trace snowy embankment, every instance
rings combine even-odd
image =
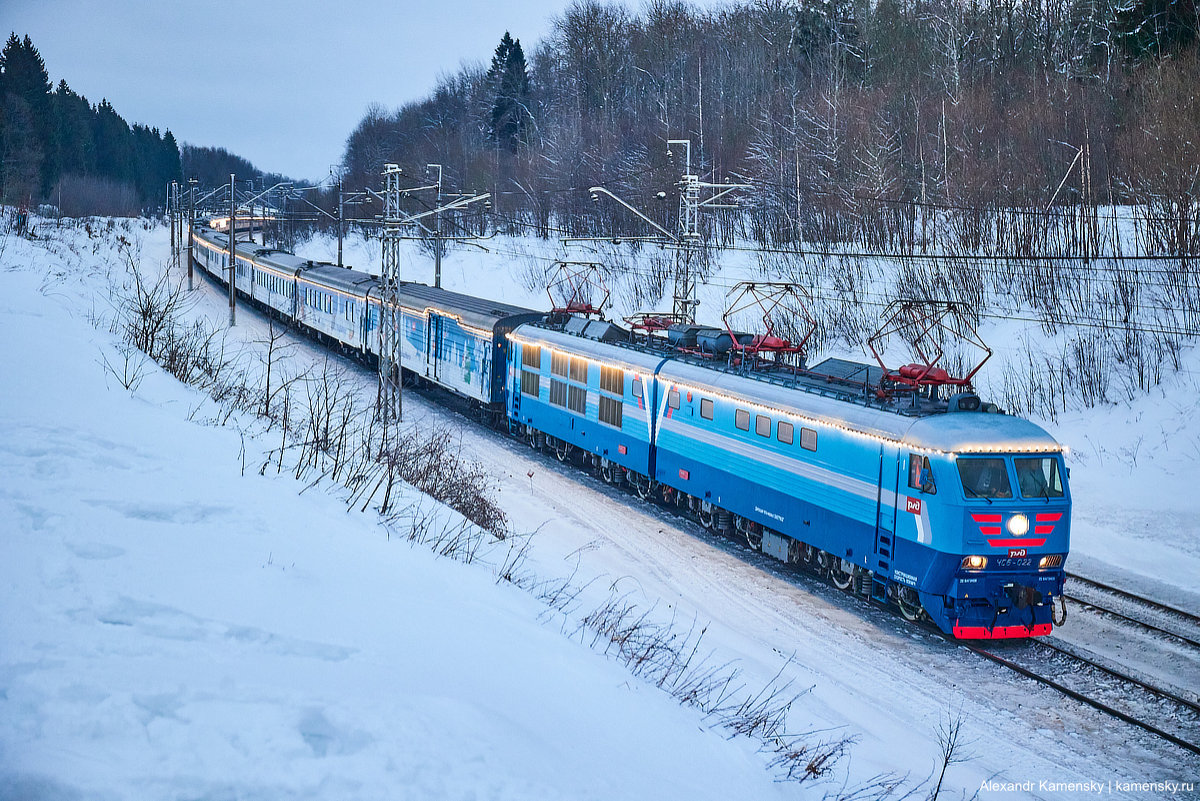
[[[121,385],[126,362],[117,339],[86,319],[106,315],[103,274],[76,272],[92,243],[83,237],[51,253],[45,245],[9,238],[0,257],[0,474],[0,515],[5,533],[0,540],[0,798],[513,798],[771,798],[789,795],[789,786],[775,783],[751,740],[727,738],[700,717],[544,621],[545,605],[480,565],[464,565],[388,538],[372,516],[347,512],[343,501],[324,491],[305,491],[291,479],[242,474],[246,455],[267,450],[239,436],[235,425],[205,426],[216,410],[202,395],[134,357],[141,377],[132,393]]]

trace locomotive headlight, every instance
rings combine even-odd
[[[1014,536],[1022,536],[1029,532],[1029,519],[1023,514],[1016,514],[1009,518],[1007,525],[1008,531]]]
[[[987,559],[985,556],[977,555],[970,555],[963,558],[961,562],[961,569],[980,570],[986,567]]]
[[[1062,555],[1055,554],[1042,557],[1039,562],[1039,568],[1043,569],[1059,567],[1062,563]]]

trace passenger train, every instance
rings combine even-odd
[[[751,546],[781,561],[806,565],[845,591],[895,606],[910,620],[927,619],[947,634],[964,640],[1045,636],[1054,626],[1053,603],[1061,603],[1070,530],[1070,495],[1062,445],[1030,421],[1004,414],[966,390],[945,398],[909,395],[900,402],[872,391],[883,379],[881,367],[835,359],[785,374],[739,369],[660,337],[637,338],[612,322],[531,310],[414,283],[402,283],[399,290],[404,372],[468,399],[476,408],[537,447],[594,467],[603,480],[676,505],[713,530],[744,536]],[[345,353],[375,364],[378,358],[381,285],[378,277],[239,241],[234,277],[238,295]],[[227,234],[197,224],[193,257],[201,269],[223,284],[229,274]]]

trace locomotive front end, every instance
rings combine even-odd
[[[979,411],[950,413],[922,420],[910,430],[907,443],[927,450],[927,458],[910,457],[909,504],[918,530],[913,538],[926,546],[927,561],[916,585],[923,609],[943,632],[962,639],[989,639],[1043,636],[1053,630],[1055,605],[1061,603],[1070,538],[1070,498],[1063,447],[1036,424],[1013,416]]]
[[[1038,636],[1050,633],[1053,625],[1053,603],[1062,595],[1069,541],[1070,503],[1061,453],[1019,453],[999,455],[965,455],[955,459],[956,477],[962,493],[963,555],[946,591],[948,627],[956,637],[975,639]]]

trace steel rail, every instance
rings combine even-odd
[[[1092,586],[1102,591],[1110,593],[1158,610],[1164,613],[1177,616],[1200,626],[1200,614],[1189,612],[1111,585],[1067,571],[1066,576],[1071,580]]]
[[[1193,743],[1075,690],[1069,688],[1049,678],[979,646],[964,643],[963,647],[981,656],[1035,681],[1056,690],[1066,696],[1122,721],[1142,729],[1196,755],[1200,755],[1200,745]],[[1196,709],[1196,705],[1162,690],[1151,687],[1136,679],[1115,672],[1078,655],[1052,646],[1048,646],[1060,652],[1122,680],[1142,687],[1159,696],[1177,701],[1190,708]]]

